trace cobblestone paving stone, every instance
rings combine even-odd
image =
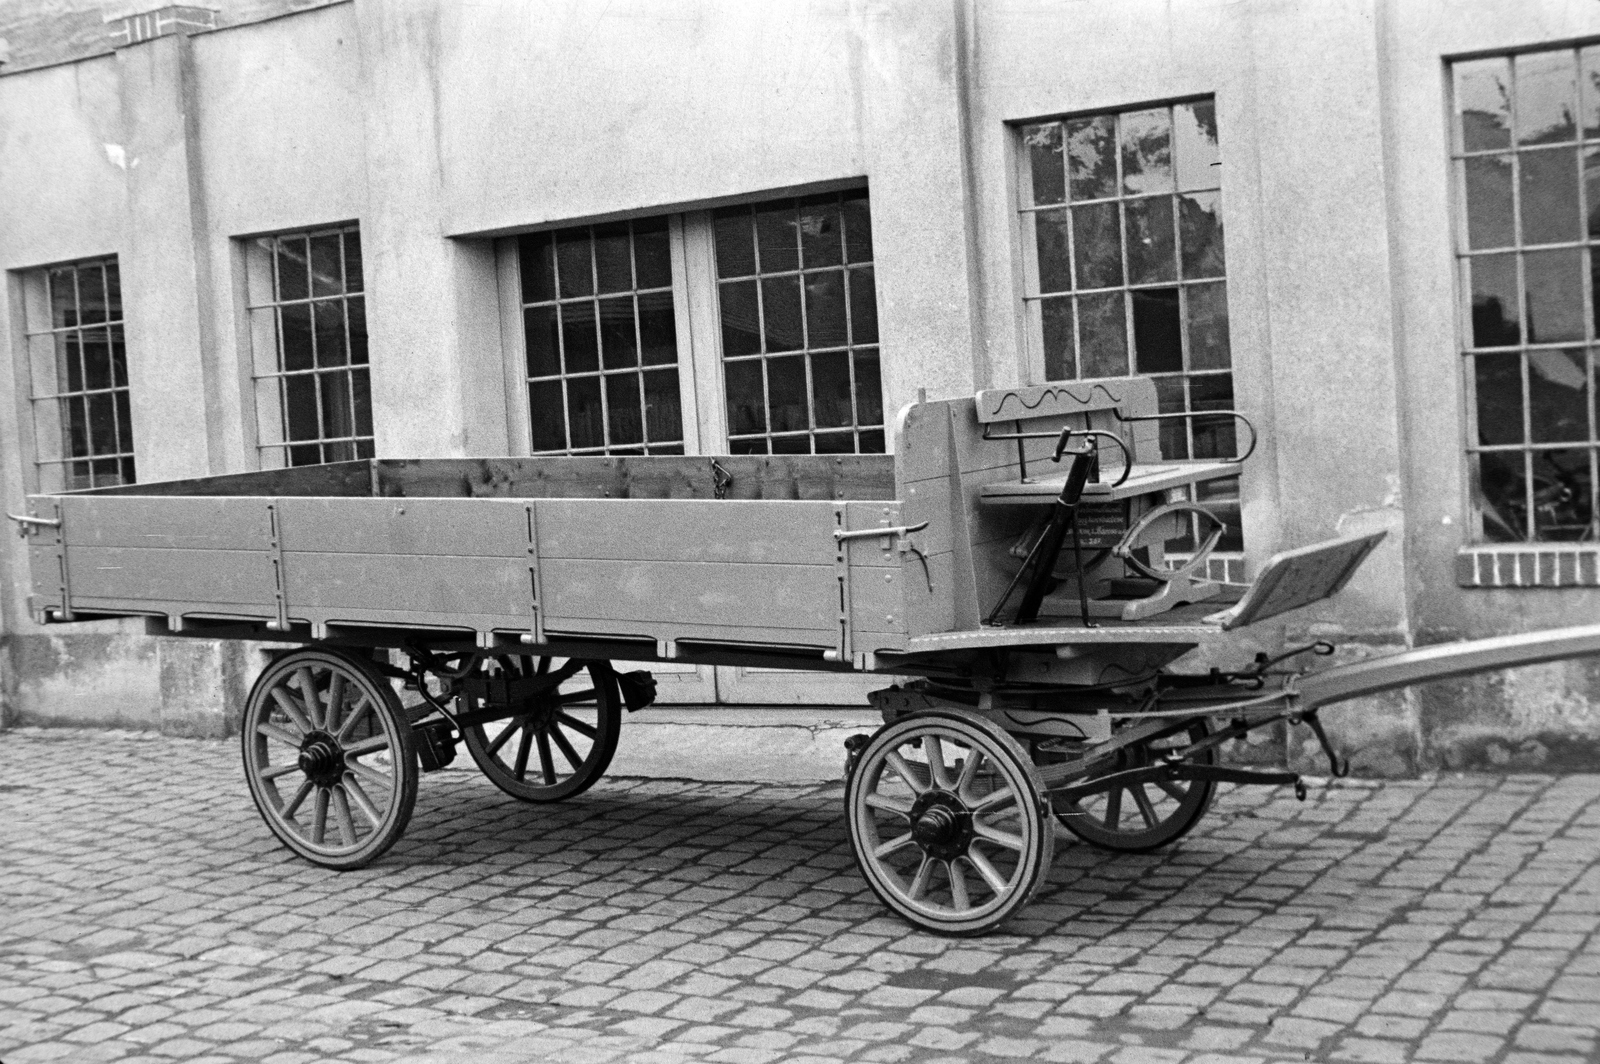
[[[1046,890],[1004,934],[954,941],[915,932],[883,912],[856,872],[845,841],[840,789],[613,779],[564,806],[522,807],[471,771],[426,776],[409,834],[370,869],[336,874],[302,863],[275,844],[250,805],[232,744],[108,733],[25,730],[0,733],[0,1061],[484,1062],[1050,1061],[1137,1064],[1316,1061],[1574,1064],[1600,1057],[1600,775],[1473,777],[1315,788],[1307,803],[1269,790],[1228,790],[1196,832],[1160,856],[1109,855],[1063,840]]]

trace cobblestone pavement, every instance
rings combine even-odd
[[[1259,789],[1228,791],[1197,831],[1162,856],[1112,856],[1063,841],[1047,888],[1006,934],[957,942],[913,932],[881,910],[852,866],[841,818],[841,790],[617,779],[562,807],[520,807],[471,771],[426,776],[409,834],[371,869],[333,874],[290,857],[255,817],[231,744],[86,732],[0,733],[0,1061],[403,1061],[456,1062],[1051,1060],[1141,1064],[1311,1061],[1594,1062],[1600,1025],[1600,776],[1472,778],[1315,788],[1309,801]]]

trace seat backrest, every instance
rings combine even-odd
[[[1161,461],[1159,422],[1119,421],[1115,414],[1132,417],[1158,413],[1158,403],[1155,382],[1146,376],[1096,379],[1026,387],[983,390],[974,397],[978,424],[996,427],[989,431],[1000,432],[1005,426],[1023,432],[1046,431],[1070,425],[1076,428],[1089,428],[1116,433],[1130,449],[1135,461],[1152,462]]]

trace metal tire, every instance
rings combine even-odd
[[[569,662],[577,666],[575,675],[586,672],[591,685],[586,691],[560,692],[561,704],[536,704],[529,713],[487,725],[467,725],[463,730],[464,745],[485,776],[504,792],[526,803],[552,803],[581,794],[601,778],[614,755],[620,731],[621,697],[614,671],[607,661]],[[550,658],[535,659],[509,655],[492,659],[493,668],[512,671],[517,676],[534,676],[559,668]],[[536,751],[538,771],[530,781],[530,763]],[[462,699],[461,712],[470,712],[475,708]]]
[[[1074,835],[1099,848],[1116,852],[1146,853],[1173,843],[1194,827],[1208,809],[1215,792],[1214,782],[1189,780],[1163,784],[1134,784],[1076,803],[1074,808],[1055,807],[1058,820]],[[1159,739],[1126,747],[1107,771],[1112,772],[1151,764]],[[1206,718],[1195,718],[1170,738],[1181,744],[1196,742],[1210,733]],[[1213,747],[1192,758],[1196,764],[1215,764],[1216,753]],[[1123,826],[1132,823],[1142,824],[1134,829]],[[1123,798],[1132,798],[1131,810]],[[1093,783],[1092,777],[1080,782]]]
[[[917,927],[945,936],[973,936],[994,929],[1028,903],[1044,882],[1052,861],[1054,836],[1036,767],[1016,740],[987,720],[951,708],[914,713],[880,729],[864,746],[847,782],[846,801],[849,835],[857,863],[872,890],[892,911]]]
[[[263,820],[285,846],[315,864],[339,870],[361,868],[383,854],[404,832],[414,809],[419,773],[410,725],[390,684],[367,662],[338,650],[300,649],[280,657],[261,674],[247,700],[241,728],[242,760],[251,795]]]

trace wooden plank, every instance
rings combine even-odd
[[[67,496],[60,498],[68,541],[74,551],[81,546],[112,546],[242,550],[265,549],[271,536],[267,500],[254,498],[177,497],[173,498]]]
[[[843,455],[837,456],[645,456],[518,457],[470,459],[381,460],[376,463],[377,492],[383,496],[450,497],[670,499],[715,499],[717,478],[712,460],[732,477],[726,488],[726,499],[809,500],[894,499],[893,457],[885,455]]]
[[[459,617],[464,627],[482,627],[476,619],[485,614],[523,617],[530,625],[532,594],[526,563],[517,558],[464,557],[435,554],[414,555],[310,552],[298,550],[285,552],[286,593],[291,617],[301,616],[304,610],[331,611],[366,610]]]
[[[261,608],[274,601],[274,587],[268,551],[165,548],[74,546],[69,549],[74,605],[80,597],[125,604],[131,609],[142,609],[152,601],[230,603]]]
[[[527,523],[525,504],[515,500],[409,499],[284,499],[280,505],[284,550],[292,552],[308,552],[522,558],[526,567]]]
[[[332,496],[341,497],[372,495],[372,462],[364,459],[319,465],[277,469],[172,481],[143,483],[68,493],[70,497],[123,496]]]

